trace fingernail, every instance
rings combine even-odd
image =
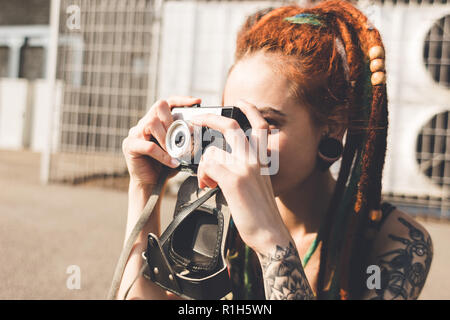
[[[179,166],[180,164],[180,163],[177,159],[173,158],[172,158],[170,162],[171,166],[175,168]]]

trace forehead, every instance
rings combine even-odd
[[[224,105],[234,105],[240,98],[248,101],[259,107],[270,106],[277,109],[281,108],[285,109],[292,102],[289,91],[291,83],[287,78],[275,70],[269,59],[275,57],[262,53],[258,53],[240,61],[234,66],[227,79],[224,92]]]

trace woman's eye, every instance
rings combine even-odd
[[[278,133],[279,129],[280,131],[280,127],[281,127],[279,122],[273,119],[266,119],[266,120],[269,125],[268,134],[270,135]]]
[[[265,119],[269,125],[270,128],[274,129],[279,127],[279,122],[274,119],[268,118]]]

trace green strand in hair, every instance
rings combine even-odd
[[[252,285],[250,281],[250,275],[251,271],[249,258],[250,250],[248,246],[246,244],[245,246],[245,254],[244,273],[244,279],[243,277],[244,282],[244,286],[246,290],[245,295],[245,299],[249,299],[250,294],[251,296],[252,289]]]

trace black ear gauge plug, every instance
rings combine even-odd
[[[318,150],[318,162],[319,170],[324,171],[328,170],[331,165],[340,158],[343,152],[343,146],[340,140],[335,138],[327,137],[322,139],[319,145]]]

